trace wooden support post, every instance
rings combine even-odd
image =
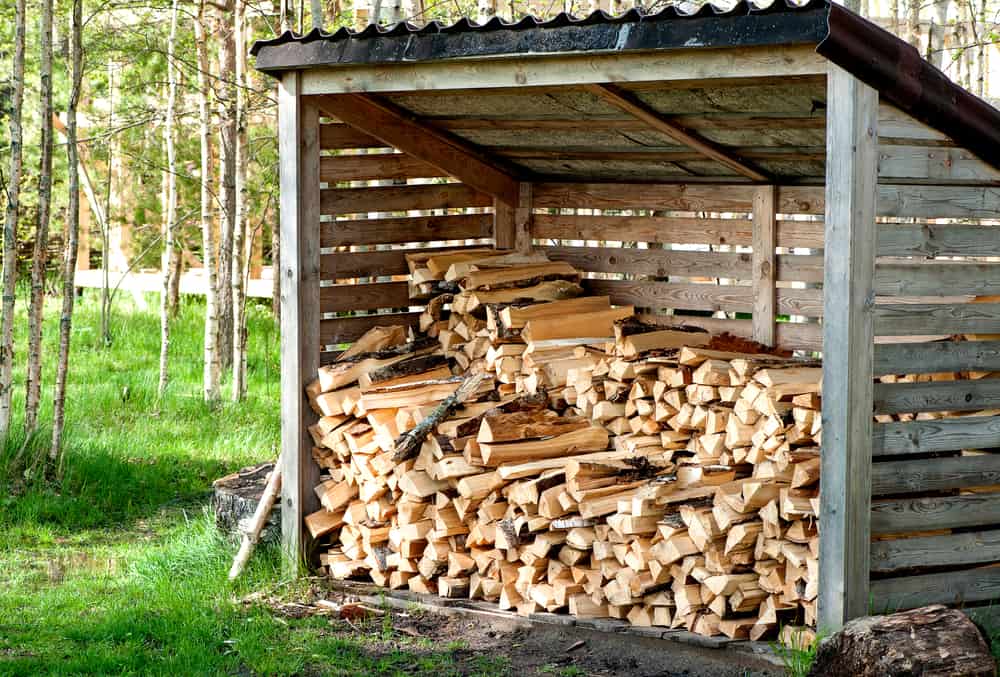
[[[775,248],[776,244],[776,188],[772,185],[756,187],[753,202],[752,227],[752,275],[754,300],[752,320],[752,337],[754,341],[770,346],[775,346],[776,297],[775,288],[776,266]]]
[[[532,184],[525,182],[520,182],[518,186],[518,200],[516,205],[510,205],[498,199],[494,199],[494,236],[496,249],[511,249],[521,253],[528,253],[531,249],[532,191]]]
[[[878,93],[839,67],[831,66],[828,83],[823,349],[824,353],[822,399],[823,435],[820,544],[819,627],[822,632],[834,632],[848,620],[868,613],[873,391],[873,319],[876,234]]]
[[[319,507],[313,488],[318,482],[319,469],[311,458],[312,441],[306,428],[316,420],[305,393],[305,386],[316,377],[320,355],[319,274],[320,270],[319,219],[320,189],[319,120],[318,109],[300,96],[301,73],[289,72],[282,76],[279,89],[280,213],[281,399],[282,544],[286,573],[297,575],[303,562],[304,542],[303,516]]]

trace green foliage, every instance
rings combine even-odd
[[[809,673],[815,658],[822,637],[819,633],[812,643],[803,649],[795,645],[801,644],[799,634],[794,632],[792,638],[792,645],[786,645],[779,641],[771,642],[772,649],[779,658],[789,677],[806,677]]]

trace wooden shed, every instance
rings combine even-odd
[[[910,607],[933,602],[975,604],[999,598],[1000,552],[1000,454],[939,454],[1000,446],[1000,418],[985,416],[872,424],[873,414],[1000,409],[1000,379],[872,384],[882,374],[1000,371],[1000,332],[1000,303],[969,303],[1000,290],[1000,112],[952,83],[909,45],[840,6],[819,0],[796,7],[778,0],[766,9],[740,2],[726,11],[707,5],[693,15],[662,11],[504,22],[410,25],[283,36],[255,44],[256,68],[279,79],[283,512],[285,551],[294,562],[304,547],[302,516],[313,508],[317,473],[306,428],[314,420],[303,390],[338,348],[376,324],[414,322],[420,311],[408,300],[404,252],[415,247],[486,243],[501,249],[538,250],[587,272],[589,288],[649,312],[685,314],[685,322],[752,337],[764,343],[824,354],[819,626],[832,629],[870,608]],[[978,334],[982,341],[934,342],[952,334]],[[910,533],[914,537],[873,543],[872,535]],[[894,575],[920,565],[921,575]]]

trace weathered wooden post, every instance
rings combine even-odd
[[[834,632],[847,620],[868,612],[871,485],[873,319],[876,230],[878,92],[832,64],[828,75],[827,148],[825,206],[825,245],[822,415],[823,427],[818,628]]]
[[[305,386],[315,378],[319,365],[320,344],[319,287],[320,272],[319,217],[320,184],[319,125],[318,108],[301,95],[301,74],[297,70],[283,74],[279,87],[280,215],[281,384],[281,405],[282,541],[286,573],[298,574],[303,552],[303,517],[319,505],[312,488],[318,483],[318,468],[311,458],[312,443],[307,429],[316,420],[305,394]]]

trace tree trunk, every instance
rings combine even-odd
[[[245,0],[235,0],[234,23],[236,62],[235,74],[236,82],[235,110],[237,127],[235,141],[235,225],[232,245],[231,302],[233,310],[232,401],[240,401],[246,396],[246,327],[245,304],[246,300],[245,277],[248,190],[246,184],[247,177],[246,164],[248,160],[247,152],[246,103],[245,89],[247,84],[244,16],[245,12]]]
[[[977,14],[973,21],[976,26],[976,64],[977,68],[976,75],[975,92],[979,97],[984,98],[986,94],[986,79],[987,75],[986,60],[986,45],[989,38],[985,33],[989,30],[987,12],[987,0],[980,0]]]
[[[184,259],[183,254],[185,248],[183,244],[179,239],[181,234],[179,227],[175,230],[175,246],[177,253],[173,258],[173,264],[170,271],[168,305],[171,318],[176,318],[179,312],[180,292],[180,283],[183,272]]]
[[[9,124],[10,130],[10,163],[8,175],[7,198],[3,235],[2,308],[2,319],[0,323],[0,436],[6,437],[10,429],[11,411],[13,352],[13,333],[15,305],[15,289],[17,270],[17,243],[19,212],[19,203],[22,169],[22,113],[24,86],[25,44],[25,0],[15,0],[15,41],[12,80],[13,85],[12,106]]]
[[[160,308],[161,341],[160,350],[158,395],[164,395],[169,379],[170,309],[171,275],[174,268],[174,260],[177,255],[175,245],[177,196],[176,177],[176,158],[174,138],[174,129],[176,101],[177,77],[174,58],[177,28],[178,0],[173,0],[171,12],[171,23],[167,49],[168,92],[164,137],[167,159],[167,204],[165,205],[166,217],[164,224],[164,249],[161,263],[163,283]]]
[[[315,29],[322,29],[323,25],[323,15],[322,0],[311,0],[311,13],[312,27]]]
[[[921,0],[908,0],[907,9],[907,41],[920,52],[921,39],[920,30],[920,16]]]
[[[205,0],[199,3],[198,14],[194,22],[194,27],[198,65],[198,94],[200,149],[200,215],[203,249],[202,256],[206,289],[203,365],[203,396],[205,401],[212,402],[220,398],[220,374],[218,297],[219,289],[216,262],[214,226],[212,216],[212,182],[211,159],[212,155],[209,98],[209,84],[210,70],[205,22]]]
[[[899,0],[890,0],[889,7],[889,30],[895,35],[899,36],[899,19],[900,11]]]
[[[66,386],[68,374],[72,321],[75,298],[74,279],[77,259],[80,224],[80,200],[79,155],[77,145],[77,111],[82,81],[82,0],[73,0],[70,27],[71,90],[68,104],[66,133],[68,166],[68,186],[67,235],[64,247],[63,276],[63,298],[60,322],[59,351],[54,399],[53,431],[49,457],[55,466],[61,468],[61,446],[64,424]]]
[[[929,50],[929,60],[934,66],[940,69],[944,68],[945,39],[948,23],[948,16],[951,3],[951,0],[934,0],[933,8],[934,12],[934,18],[930,30],[928,52]]]
[[[227,370],[231,366],[233,350],[233,309],[231,296],[233,239],[236,219],[235,202],[235,150],[237,130],[236,109],[235,56],[235,36],[233,16],[233,0],[228,0],[219,10],[219,85],[217,92],[220,119],[219,134],[220,139],[219,156],[219,189],[218,193],[220,205],[219,232],[219,313],[220,329],[219,352],[223,367]]]
[[[41,140],[36,230],[32,258],[30,298],[28,320],[28,353],[25,410],[25,429],[29,434],[36,429],[41,395],[42,332],[48,248],[48,238],[51,204],[53,133],[52,72],[53,0],[42,0],[41,13],[40,109],[41,121]]]

